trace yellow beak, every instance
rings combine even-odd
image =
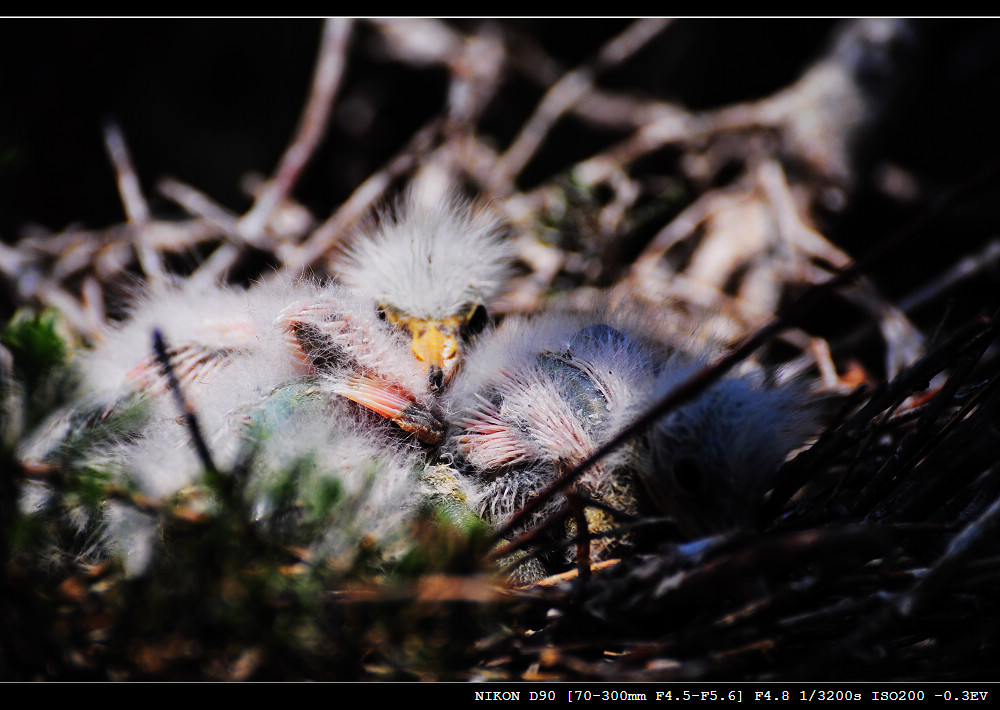
[[[456,316],[451,316],[441,320],[427,320],[412,318],[405,320],[402,324],[410,334],[412,351],[416,359],[425,366],[430,390],[436,394],[440,394],[456,373],[461,359],[460,344],[461,320]]]

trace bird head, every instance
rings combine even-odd
[[[437,395],[444,391],[459,369],[469,340],[488,323],[487,306],[506,278],[511,258],[510,245],[504,240],[499,220],[486,207],[447,197],[433,204],[425,204],[412,192],[392,210],[378,215],[377,224],[369,228],[349,246],[339,267],[340,277],[343,283],[375,304],[380,316],[406,335],[411,345],[411,352],[424,370],[429,389]]]

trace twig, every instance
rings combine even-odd
[[[988,269],[995,269],[1000,261],[1000,240],[993,239],[983,249],[975,254],[969,255],[961,259],[948,270],[924,284],[900,300],[899,306],[903,311],[910,312],[937,298],[964,280],[969,279]]]
[[[901,617],[910,615],[938,590],[957,577],[954,573],[959,566],[964,563],[975,547],[988,537],[992,537],[1000,522],[1000,496],[978,518],[970,523],[952,539],[945,551],[926,574],[921,578],[904,594],[897,598],[893,608]]]
[[[119,191],[129,222],[136,224],[142,224],[150,220],[150,211],[141,189],[138,178],[133,166],[127,146],[119,125],[114,120],[108,120],[103,127],[105,146],[116,174],[116,179]]]
[[[210,258],[206,260],[190,275],[190,279],[207,283],[213,283],[223,275],[237,260],[243,252],[243,241],[239,231],[239,223],[236,216],[200,191],[173,178],[164,178],[156,185],[159,192],[183,207],[190,213],[213,226],[229,239],[231,243],[223,243],[215,250]]]
[[[589,536],[589,528],[586,516],[584,503],[576,492],[575,487],[571,485],[566,493],[567,504],[576,526],[576,534],[575,545],[578,576],[581,583],[585,583],[590,579],[591,557],[591,549]]]
[[[237,217],[230,211],[220,205],[205,194],[193,187],[173,178],[167,177],[160,180],[157,185],[157,191],[164,196],[172,200],[192,214],[205,220],[213,225],[232,241],[241,241]]]
[[[584,95],[589,91],[598,75],[606,70],[623,62],[638,51],[668,26],[671,20],[660,18],[639,20],[630,25],[626,30],[613,38],[600,49],[595,59],[565,75],[551,87],[509,148],[500,158],[495,168],[498,179],[512,182],[530,160],[555,123]]]
[[[153,348],[163,376],[167,381],[168,388],[172,393],[187,427],[197,454],[208,473],[213,474],[218,472],[200,428],[196,413],[187,400],[181,388],[170,359],[169,352],[159,329],[154,329],[152,334]]]
[[[128,222],[135,226],[133,237],[137,257],[144,273],[151,282],[162,281],[164,274],[163,264],[157,251],[149,245],[145,226],[150,224],[151,216],[148,204],[144,196],[123,134],[117,122],[110,120],[104,124],[104,136],[106,149],[116,174],[118,188],[127,217]]]
[[[328,19],[324,25],[321,45],[315,68],[311,90],[292,141],[285,151],[273,176],[261,190],[252,208],[240,219],[237,230],[249,243],[258,244],[265,231],[268,220],[276,206],[290,193],[324,136],[332,106],[343,76],[351,27],[351,19]]]
[[[287,271],[294,275],[300,275],[330,249],[350,226],[354,224],[397,178],[412,168],[421,156],[427,152],[440,130],[443,121],[442,117],[435,117],[415,133],[401,151],[382,168],[367,178],[334,213],[301,244],[296,246],[283,244],[277,245],[277,252]]]
[[[890,482],[898,478],[901,472],[913,466],[937,442],[929,429],[951,403],[959,387],[970,374],[995,337],[994,327],[988,327],[962,346],[957,363],[953,364],[954,371],[923,412],[915,428],[905,436],[885,463],[858,495],[856,509],[867,513],[866,522],[871,522],[882,517],[885,512],[879,504],[886,496]]]

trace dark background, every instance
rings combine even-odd
[[[0,239],[10,244],[28,224],[59,231],[72,223],[101,228],[124,218],[101,137],[101,122],[110,116],[120,123],[154,210],[166,215],[174,208],[152,193],[156,179],[170,175],[192,184],[232,210],[244,211],[251,202],[238,184],[247,171],[271,172],[296,124],[309,82],[321,27],[319,20],[8,19],[0,22]],[[923,20],[914,22],[916,52],[901,80],[903,91],[887,117],[877,145],[877,159],[908,170],[922,188],[921,204],[897,204],[874,191],[859,193],[852,211],[828,230],[828,235],[856,255],[942,193],[964,182],[1000,152],[994,105],[1000,76],[1000,24],[991,20]],[[601,84],[677,101],[691,108],[708,108],[765,96],[793,81],[823,49],[835,22],[827,20],[681,20],[632,60],[601,79]],[[347,73],[327,139],[296,190],[296,197],[322,218],[407,141],[417,127],[440,110],[446,88],[446,72],[432,66],[420,72],[381,56],[371,27],[357,23]],[[903,254],[879,267],[878,277],[889,292],[899,295],[996,234],[995,183],[965,202]],[[566,69],[577,65],[627,24],[626,20],[521,20],[496,20],[504,31],[532,34]],[[486,113],[480,126],[503,148],[541,97],[538,88],[513,79]],[[524,174],[525,182],[539,181],[618,137],[583,131],[543,152]],[[459,26],[483,20],[457,20]]]

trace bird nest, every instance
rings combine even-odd
[[[1000,659],[995,594],[1000,491],[995,296],[972,309],[959,300],[939,325],[914,320],[984,278],[995,289],[996,245],[939,262],[906,298],[885,298],[872,275],[975,196],[996,170],[961,184],[928,206],[906,196],[918,188],[897,170],[882,185],[917,217],[856,258],[827,238],[866,194],[875,163],[869,152],[892,107],[892,88],[909,72],[923,40],[906,22],[853,22],[832,30],[829,45],[796,80],[758,100],[698,112],[636,90],[624,77],[643,68],[679,27],[651,18],[615,28],[584,62],[567,71],[543,46],[541,29],[530,25],[410,20],[325,23],[311,87],[298,128],[271,177],[248,181],[254,203],[241,215],[177,179],[163,179],[154,189],[175,208],[168,219],[149,207],[119,125],[107,123],[103,134],[128,219],[120,225],[23,236],[0,252],[3,276],[23,310],[3,335],[5,401],[3,511],[0,675],[8,679],[667,680],[906,680],[993,679]],[[387,568],[361,538],[348,566],[317,562],[293,539],[267,537],[251,522],[235,476],[210,475],[204,488],[158,504],[102,479],[67,475],[73,465],[32,468],[16,455],[18,443],[61,399],[72,377],[67,354],[98,339],[131,286],[182,278],[210,283],[335,272],[356,222],[405,182],[486,195],[508,226],[517,268],[490,312],[498,318],[606,301],[665,315],[649,323],[666,340],[695,330],[722,354],[666,401],[649,401],[650,422],[747,361],[815,382],[824,413],[822,430],[784,464],[764,498],[744,500],[751,523],[694,540],[679,534],[670,517],[626,516],[612,534],[641,533],[642,544],[620,558],[587,565],[587,525],[577,525],[577,567],[528,586],[512,587],[497,570],[495,559],[523,561],[538,536],[508,536],[502,555],[490,533],[440,527],[430,514],[418,519],[406,551]],[[330,127],[330,115],[345,91],[344,78],[358,59],[415,73],[443,70],[447,86],[441,106],[323,220],[294,199],[293,190]],[[114,504],[162,519],[165,555],[146,574],[132,579],[114,562],[65,553],[88,545],[55,524],[20,514],[15,504],[21,485],[40,480],[76,503]],[[509,137],[491,132],[516,84],[527,82],[536,98]],[[562,497],[588,462],[540,495]]]

